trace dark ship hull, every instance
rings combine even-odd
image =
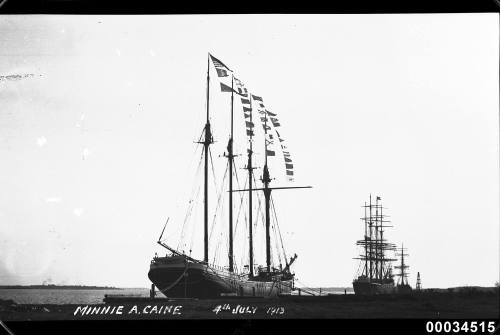
[[[275,296],[279,294],[290,294],[293,288],[293,276],[281,273],[276,273],[272,276],[261,275],[250,278],[248,274],[240,274],[232,273],[222,268],[195,261],[183,256],[170,256],[168,257],[156,257],[151,263],[148,276],[151,281],[165,296],[173,298],[217,298],[224,295],[255,296]]]
[[[396,288],[396,293],[401,294],[411,294],[412,292],[412,288],[411,286],[407,284],[402,284],[404,285],[397,285]]]
[[[390,280],[386,280],[374,282],[374,281],[370,282],[365,278],[358,278],[353,281],[353,287],[355,294],[360,295],[368,295],[387,294],[391,294],[395,293],[394,281]]]

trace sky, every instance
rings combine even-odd
[[[393,226],[384,233],[391,242],[408,247],[409,281],[413,286],[419,271],[423,287],[449,287],[465,285],[492,286],[499,278],[499,159],[498,14],[336,15],[270,15],[96,16],[12,15],[0,17],[0,227],[0,284],[70,284],[150,287],[147,273],[152,255],[165,252],[155,243],[168,216],[166,234],[172,238],[179,231],[196,178],[193,174],[200,155],[196,143],[203,128],[206,109],[207,52],[224,62],[253,93],[263,97],[266,107],[277,114],[294,163],[295,181],[286,182],[279,164],[275,163],[273,186],[309,186],[313,189],[272,192],[287,253],[299,255],[292,268],[299,282],[308,286],[350,286],[358,268],[356,240],[363,238],[362,205],[371,195],[381,197]],[[226,165],[223,153],[228,137],[229,94],[218,92],[216,72],[211,68],[210,104],[215,141],[212,151],[218,170]],[[192,217],[195,234],[202,232],[202,211],[197,207]],[[245,131],[241,119],[235,119],[235,130]],[[199,248],[203,238],[193,235],[193,244]],[[241,176],[244,159],[235,164]],[[244,143],[235,149],[244,156]],[[235,105],[235,113],[241,113],[241,105]],[[263,155],[256,154],[259,168]]]

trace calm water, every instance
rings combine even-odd
[[[102,303],[105,294],[112,294],[129,295],[149,297],[149,288],[127,288],[118,290],[107,290],[77,289],[73,290],[69,289],[0,289],[0,299],[11,299],[20,304],[91,304]],[[322,288],[321,295],[334,294],[344,294],[344,288]],[[319,294],[319,288],[311,288],[306,290]],[[347,294],[353,294],[352,288],[347,288]],[[301,294],[307,295],[304,290]],[[299,294],[296,291],[291,294]],[[162,296],[160,292],[158,296]]]
[[[149,297],[149,289],[145,288],[125,288],[127,289],[111,290],[74,289],[67,289],[0,289],[0,299],[11,299],[20,304],[89,304],[102,303],[105,294],[121,294],[143,296]]]

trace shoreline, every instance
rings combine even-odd
[[[1,285],[0,289],[46,289],[69,290],[124,290],[125,288],[112,287],[102,286],[94,286],[72,285]]]

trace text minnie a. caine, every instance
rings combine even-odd
[[[182,305],[173,306],[175,305],[148,305],[140,308],[136,305],[125,309],[125,306],[121,305],[113,306],[109,305],[103,306],[92,306],[87,305],[83,306],[79,306],[74,310],[74,315],[86,316],[87,315],[112,315],[135,314],[162,314],[181,315]]]

